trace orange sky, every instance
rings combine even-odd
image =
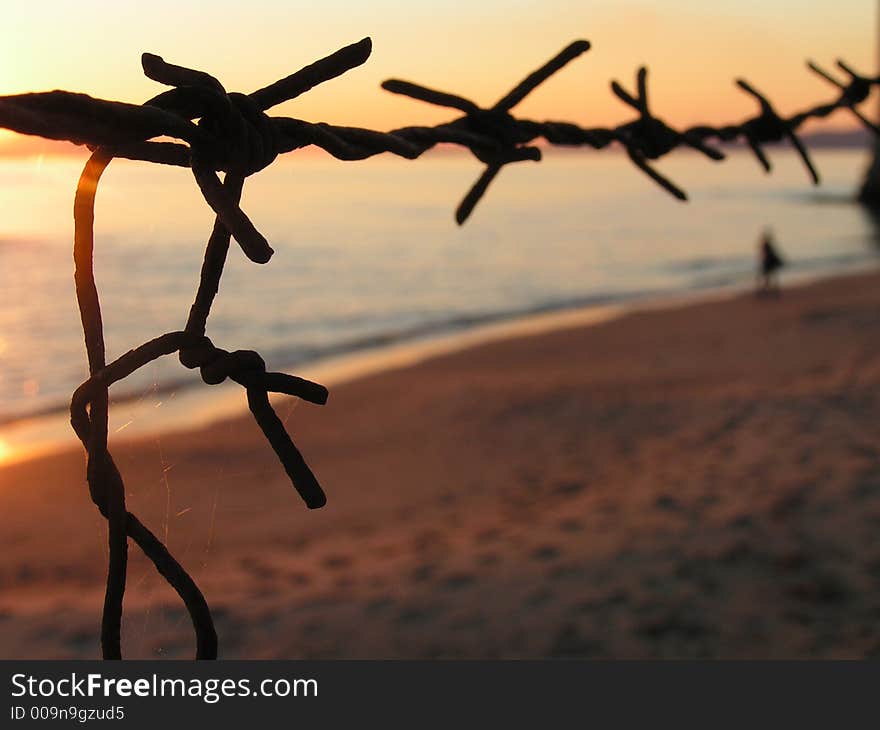
[[[830,68],[838,55],[866,72],[875,68],[876,4],[867,0],[838,0],[835,4],[784,0],[644,1],[484,0],[480,2],[376,0],[361,2],[330,0],[308,4],[286,0],[216,0],[210,4],[173,0],[153,0],[150,13],[138,9],[141,3],[100,0],[47,0],[7,5],[0,28],[0,94],[62,88],[139,103],[161,88],[141,75],[139,52],[156,52],[168,60],[209,70],[231,90],[250,91],[367,34],[374,39],[374,54],[366,65],[276,110],[300,118],[386,129],[406,124],[443,122],[451,114],[381,91],[379,82],[393,76],[456,92],[485,104],[493,102],[518,80],[574,38],[590,39],[594,48],[517,107],[524,117],[564,119],[590,126],[626,121],[630,113],[607,89],[612,77],[631,87],[636,66],[646,62],[651,70],[652,104],[656,112],[676,124],[732,122],[753,113],[752,101],[733,87],[732,79],[740,74],[769,95],[785,114],[833,97],[833,89],[803,68],[807,56]],[[60,147],[5,135],[0,138],[0,153],[54,152]],[[851,120],[841,113],[830,126],[849,126]]]

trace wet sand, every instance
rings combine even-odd
[[[358,657],[833,658],[880,656],[880,274],[864,274],[788,289],[778,301],[751,296],[637,312],[610,321],[499,340],[335,386],[327,407],[285,403],[279,408],[329,496],[325,510],[306,511],[252,420],[238,417],[201,429],[117,444],[113,450],[127,483],[129,507],[153,528],[194,576],[214,609],[223,657]],[[96,657],[106,557],[106,529],[86,493],[83,454],[72,449],[0,468],[0,658]],[[194,644],[186,615],[175,596],[133,548],[124,624],[127,657],[189,657]]]

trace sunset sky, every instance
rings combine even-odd
[[[590,39],[593,49],[519,105],[522,115],[575,121],[587,126],[625,121],[630,113],[607,89],[612,77],[631,87],[636,67],[644,62],[651,70],[650,88],[655,112],[678,124],[734,121],[753,112],[751,100],[733,87],[732,79],[741,75],[770,96],[785,113],[834,97],[833,89],[803,67],[809,56],[828,68],[839,55],[867,73],[876,67],[876,6],[869,0],[839,0],[834,3],[807,3],[790,0],[665,0],[661,2],[541,0],[484,0],[477,2],[324,0],[320,2],[214,0],[210,3],[163,0],[119,3],[108,0],[48,0],[6,4],[0,32],[0,94],[63,88],[140,104],[161,87],[143,77],[138,59],[142,51],[156,52],[170,61],[211,71],[231,90],[250,91],[368,34],[374,40],[374,53],[366,65],[280,108],[278,112],[301,118],[386,129],[405,124],[440,122],[451,115],[380,90],[380,81],[393,76],[456,92],[488,105],[514,83],[576,37]],[[0,152],[22,142],[4,133]],[[840,127],[852,122],[841,114],[830,124]]]

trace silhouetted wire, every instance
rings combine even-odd
[[[650,111],[646,67],[638,69],[635,97],[614,80],[611,91],[638,114],[636,119],[613,128],[587,128],[565,121],[534,121],[515,117],[511,110],[540,84],[591,47],[586,40],[575,41],[486,109],[463,97],[396,79],[381,84],[387,91],[461,112],[463,116],[433,127],[411,126],[384,132],[266,115],[266,111],[364,63],[372,51],[367,37],[249,95],[230,92],[211,74],[168,63],[154,54],[142,54],[143,72],[151,79],[171,88],[139,106],[60,90],[0,97],[0,128],[86,145],[93,151],[78,183],[75,200],[75,284],[89,366],[89,378],[72,394],[71,424],[88,455],[87,476],[91,499],[108,522],[110,550],[101,635],[103,657],[121,659],[121,622],[126,579],[128,537],[133,539],[186,604],[196,635],[196,658],[211,659],[217,657],[217,637],[208,604],[193,580],[155,535],[126,509],[124,483],[108,449],[109,387],[155,359],[176,352],[185,368],[198,368],[205,384],[217,384],[228,378],[245,387],[249,408],[294,486],[310,509],[325,505],[325,494],[270,403],[268,393],[284,393],[322,406],[329,396],[324,386],[288,374],[267,372],[265,362],[255,351],[223,351],[206,336],[207,323],[233,237],[249,260],[268,263],[274,251],[239,206],[245,178],[268,166],[280,154],[315,145],[340,160],[361,160],[386,152],[414,160],[440,143],[466,147],[486,167],[456,208],[456,222],[464,223],[505,164],[542,158],[540,149],[531,143],[541,138],[552,145],[601,149],[617,142],[636,166],[675,197],[686,201],[687,194],[649,164],[681,146],[688,146],[717,161],[725,155],[709,142],[745,141],[767,172],[772,168],[763,146],[787,139],[799,153],[815,184],[820,177],[796,131],[804,122],[846,109],[875,134],[880,130],[858,110],[880,78],[861,76],[840,60],[837,65],[849,78],[845,83],[810,61],[809,68],[839,89],[838,99],[786,118],[779,115],[768,99],[743,79],[736,84],[758,102],[760,112],[736,125],[696,126],[679,132]],[[101,308],[93,270],[95,193],[102,173],[115,157],[190,168],[205,200],[217,216],[206,247],[197,290],[184,330],[163,334],[106,364]]]

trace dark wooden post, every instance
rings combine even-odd
[[[872,208],[880,210],[880,138],[874,137],[874,150],[873,159],[869,167],[864,181],[859,194],[859,201]],[[877,19],[878,27],[877,53],[880,57],[880,3],[878,3]]]

